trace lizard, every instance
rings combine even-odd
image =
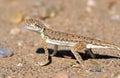
[[[55,55],[57,53],[58,47],[59,46],[66,46],[71,47],[71,51],[73,54],[76,60],[79,64],[83,62],[83,60],[81,56],[79,55],[78,51],[85,51],[87,50],[93,59],[94,57],[95,59],[95,56],[92,51],[91,49],[94,48],[109,48],[116,49],[120,51],[120,46],[116,45],[115,44],[106,42],[99,40],[88,37],[86,37],[76,34],[74,34],[63,32],[53,30],[45,26],[39,19],[34,19],[30,18],[25,20],[26,22],[26,26],[25,28],[32,31],[37,32],[40,36],[42,40],[41,39],[41,44],[44,49],[46,57],[46,59],[43,63],[42,61],[40,65],[46,65],[49,61],[49,56],[51,56]],[[54,46],[54,51],[52,55],[49,54],[48,52],[47,43],[53,44]]]

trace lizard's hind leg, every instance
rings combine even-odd
[[[86,46],[85,43],[81,42],[76,43],[74,46],[73,46],[71,50],[79,64],[81,63],[81,65],[83,61],[81,56],[79,55],[78,51],[83,50],[87,47]]]
[[[90,58],[95,58],[96,57],[91,49],[87,49],[84,51],[92,57]]]

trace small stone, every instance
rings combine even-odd
[[[10,22],[14,24],[18,24],[19,23],[23,20],[23,16],[21,12],[16,13],[14,16],[13,15],[10,19]]]
[[[115,14],[117,15],[112,15],[111,18],[113,20],[120,20],[120,15]]]
[[[69,78],[68,74],[63,72],[60,72],[56,74],[53,78]]]
[[[21,31],[19,28],[16,27],[10,30],[10,34],[14,35],[18,35]]]
[[[39,44],[38,43],[34,43],[34,46],[38,46]]]
[[[2,48],[0,47],[0,58],[12,56],[13,54],[14,53],[9,50],[4,48]]]
[[[24,64],[20,63],[16,65],[19,67],[24,66],[22,65]]]
[[[94,0],[87,0],[87,4],[86,11],[90,13],[91,12],[92,12],[94,6],[95,8],[96,4]]]
[[[58,14],[54,11],[50,13],[50,17],[52,18],[56,16]]]
[[[45,18],[49,18],[49,12],[47,7],[43,7],[40,12],[40,18],[45,19]]]
[[[91,67],[90,70],[92,72],[101,72],[101,69],[97,67]]]
[[[86,10],[86,11],[90,13],[91,11],[92,13],[92,8],[91,7],[87,7]]]
[[[89,7],[94,6],[96,5],[94,0],[87,0],[87,6],[91,6]]]
[[[18,42],[17,44],[18,46],[22,46],[22,42]]]

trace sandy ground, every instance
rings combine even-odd
[[[70,51],[70,48],[66,47],[59,47],[59,50],[56,56],[52,57],[52,63],[46,66],[41,67],[40,64],[39,66],[40,61],[44,61],[44,55],[42,52],[43,50],[40,43],[41,40],[38,34],[24,29],[25,24],[24,22],[24,18],[27,17],[36,17],[41,19],[48,27],[53,29],[54,30],[72,33],[79,34],[89,37],[102,40],[103,41],[112,42],[116,44],[120,45],[120,15],[120,1],[115,2],[115,0],[98,0],[96,1],[92,4],[87,4],[87,0],[28,0],[0,0],[0,46],[6,49],[12,50],[11,51],[15,54],[10,57],[2,58],[0,58],[0,78],[120,78],[120,51],[116,50],[108,49],[93,49],[94,53],[95,53],[96,57],[95,59],[91,59],[91,57],[83,52],[80,52],[80,54],[84,60],[84,68],[80,67],[79,68],[73,67],[70,66],[77,64],[74,58],[74,57]],[[53,50],[53,45],[48,44],[50,54]]]

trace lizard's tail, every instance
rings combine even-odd
[[[113,43],[101,42],[101,44],[96,44],[98,45],[102,45],[100,46],[94,46],[93,44],[92,48],[108,48],[115,49],[120,51],[120,46]]]
[[[91,39],[92,43],[93,44],[87,44],[87,46],[85,47],[90,48],[108,48],[115,49],[120,51],[120,46],[113,43],[103,42],[105,41],[96,40],[92,41]],[[89,41],[89,43],[90,43],[90,42]]]
[[[115,46],[112,48],[119,50],[120,52],[120,46]]]
[[[104,43],[100,45],[102,45],[106,48],[108,48],[115,49],[120,51],[120,46],[113,43],[103,42]],[[102,42],[101,41],[101,43],[102,43]]]
[[[120,51],[120,46],[116,45],[112,44],[114,45],[109,46],[110,48],[115,49]]]

